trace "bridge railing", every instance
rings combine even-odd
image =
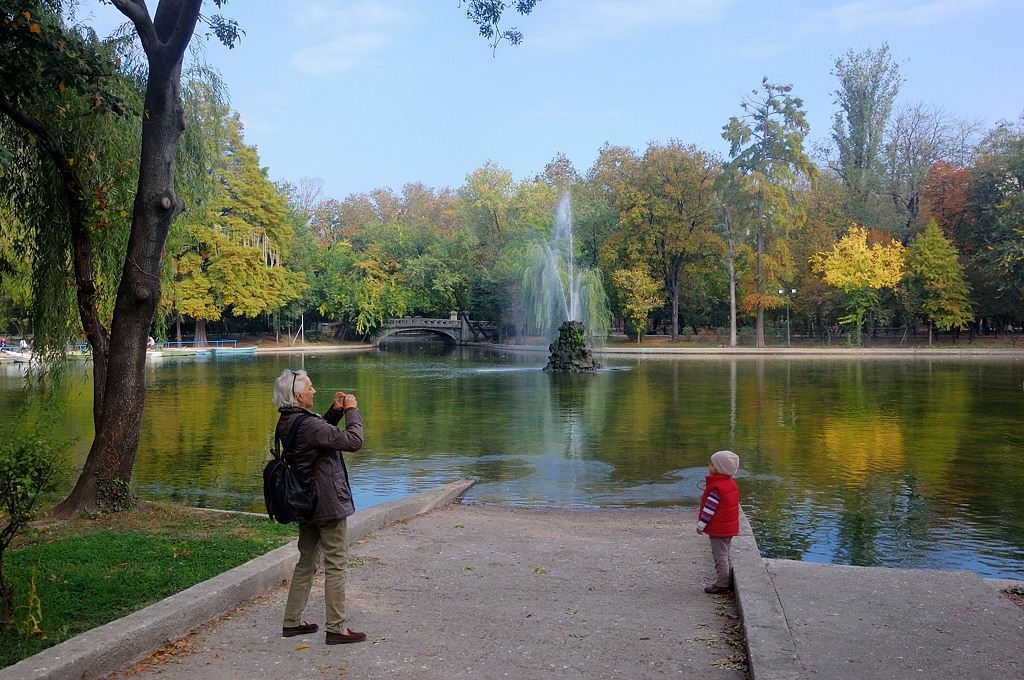
[[[162,344],[166,347],[174,349],[182,349],[192,347],[200,348],[207,347],[226,347],[237,348],[237,340],[212,340],[196,341],[192,341],[168,341]]]
[[[384,326],[388,328],[417,327],[430,327],[459,328],[461,324],[460,319],[441,319],[418,317],[403,317],[389,319]]]

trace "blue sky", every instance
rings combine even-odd
[[[222,73],[244,125],[246,142],[256,146],[272,180],[324,179],[326,196],[342,199],[348,194],[418,182],[436,188],[461,186],[467,175],[491,160],[521,179],[537,174],[560,151],[583,173],[591,166],[604,142],[644,150],[648,143],[675,139],[724,155],[728,150],[720,132],[731,116],[741,115],[741,99],[759,87],[763,77],[793,85],[793,94],[803,99],[811,127],[809,143],[828,138],[835,109],[833,63],[849,49],[859,52],[887,43],[904,79],[897,104],[925,103],[990,127],[1001,119],[1016,120],[1024,111],[1024,78],[1020,70],[1024,1],[1008,0],[542,0],[528,18],[510,14],[504,23],[524,31],[524,44],[491,51],[455,0],[339,0],[305,1],[234,0],[225,8],[246,33],[240,45],[230,51],[210,41],[205,58]],[[109,6],[95,5],[96,27],[110,26],[120,15]]]

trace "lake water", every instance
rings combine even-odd
[[[366,446],[348,459],[357,507],[366,507],[472,475],[480,480],[465,497],[472,502],[517,505],[693,508],[699,500],[710,453],[728,447],[741,455],[740,496],[765,556],[859,565],[969,569],[986,576],[1024,578],[1024,359],[1008,357],[909,358],[601,357],[607,369],[586,376],[542,372],[546,355],[395,342],[386,351],[155,360],[149,367],[146,413],[132,487],[139,497],[213,508],[262,511],[261,473],[278,414],[271,401],[273,379],[285,368],[306,368],[317,387],[316,409],[325,411],[336,389],[357,394],[365,419]],[[71,430],[82,438],[76,455],[82,460],[91,434],[91,382],[86,366],[67,395]],[[0,409],[9,414],[21,376],[9,365],[0,375]]]

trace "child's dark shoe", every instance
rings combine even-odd
[[[710,594],[717,594],[729,592],[732,588],[719,586],[718,585],[712,584],[704,588],[704,592]]]

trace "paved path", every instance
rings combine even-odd
[[[286,589],[282,586],[248,602],[186,641],[188,652],[146,668],[164,679],[202,678],[206,680],[334,677],[439,679],[446,678],[665,678],[741,680],[749,675],[734,662],[742,653],[738,616],[731,596],[709,596],[701,590],[713,572],[707,540],[693,532],[693,511],[567,511],[452,505],[395,525],[356,543],[352,548],[347,601],[352,628],[368,632],[368,643],[326,647],[322,632],[301,639],[279,637]],[[306,619],[323,623],[322,585],[317,583]]]
[[[296,558],[294,543],[130,616],[84,634],[0,672],[0,680],[139,677],[227,679],[334,678],[652,678],[792,680],[821,677],[830,680],[1024,678],[1024,611],[998,592],[1010,583],[984,580],[968,572],[847,567],[761,559],[745,518],[733,549],[737,596],[707,596],[702,589],[713,570],[706,538],[694,534],[692,510],[578,511],[447,505],[473,482],[466,481],[362,511],[350,520],[352,547],[347,602],[352,627],[369,633],[367,643],[326,647],[321,633],[303,638],[280,638],[286,581]],[[316,585],[306,619],[323,623],[322,584]],[[738,667],[737,630],[745,634],[750,673]]]
[[[994,582],[965,571],[912,570],[812,564],[783,560],[765,560],[765,568],[775,593],[779,596],[786,624],[799,657],[791,667],[778,666],[779,672],[763,677],[821,678],[831,680],[875,680],[917,678],[932,680],[999,679],[1024,678],[1024,610],[999,593],[1000,582]]]

